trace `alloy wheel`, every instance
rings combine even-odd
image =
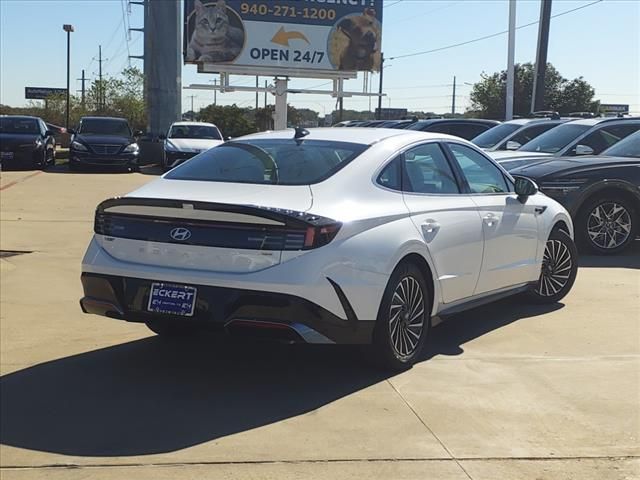
[[[591,211],[587,220],[587,232],[590,240],[593,244],[602,249],[614,249],[625,243],[628,239],[631,233],[632,227],[632,222],[630,212],[622,205],[615,202],[606,202],[598,205]]]
[[[573,264],[570,250],[564,242],[554,239],[550,239],[546,243],[542,266],[542,270],[536,291],[540,295],[546,297],[551,297],[558,294],[568,283],[572,272]]]
[[[389,312],[390,317],[389,324],[390,339],[392,347],[396,355],[401,358],[408,358],[417,350],[424,326],[425,309],[423,292],[419,282],[411,276],[405,276],[398,284],[393,294]]]

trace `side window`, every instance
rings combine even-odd
[[[400,155],[390,162],[382,171],[379,175],[377,181],[378,184],[387,188],[399,191],[401,191],[401,168],[402,158]]]
[[[505,193],[511,190],[501,170],[497,167],[481,154],[466,146],[458,144],[450,143],[448,145],[461,168],[469,186],[471,193]]]
[[[452,170],[439,144],[435,143],[428,143],[413,148],[404,153],[403,184],[403,190],[409,192],[439,194],[456,194],[460,192]]]
[[[508,140],[517,142],[521,145],[525,144],[534,138],[549,130],[558,124],[543,124],[541,125],[536,125],[529,128],[522,129],[522,131],[518,133]],[[506,142],[505,145],[506,148]]]
[[[576,143],[590,147],[594,150],[594,154],[598,154],[607,148],[613,145],[630,134],[638,130],[638,125],[614,125],[604,127],[588,135]],[[575,145],[569,153],[571,155],[575,155]]]

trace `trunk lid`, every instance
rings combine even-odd
[[[280,264],[283,250],[304,250],[307,229],[311,226],[304,213],[312,206],[311,192],[309,186],[289,186],[187,181],[160,179],[122,198],[104,201],[97,209],[95,227],[97,241],[113,257],[125,261],[157,266],[235,273],[254,272]]]

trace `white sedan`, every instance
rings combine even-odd
[[[200,122],[180,121],[182,122],[174,122],[170,127],[166,135],[161,135],[160,139],[164,141],[163,146],[162,169],[166,171],[201,152],[207,150],[223,143],[224,141],[222,134],[216,125],[210,123]]]
[[[531,180],[513,177],[471,143],[448,135],[391,129],[295,129],[244,136],[202,153],[154,181],[124,197],[103,201],[96,210],[94,235],[81,265],[84,294],[80,304],[85,312],[145,324],[159,335],[178,336],[206,326],[237,334],[263,335],[293,342],[364,344],[385,367],[403,369],[416,362],[432,325],[454,313],[521,292],[534,302],[557,302],[571,290],[578,268],[571,218],[561,205],[539,192]]]

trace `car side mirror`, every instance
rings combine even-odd
[[[52,136],[54,136],[55,133],[51,130],[46,130],[45,132],[45,136],[47,137]]]
[[[522,146],[519,142],[513,141],[507,141],[506,146],[506,150],[517,150]]]
[[[133,136],[135,137],[139,137],[143,135],[144,133],[140,130],[136,130],[133,132]]]
[[[73,135],[77,134],[75,133],[77,132],[73,129],[68,129],[66,130],[68,134]]]
[[[159,140],[166,140],[167,138],[168,137],[164,134],[161,134],[158,136]]]
[[[516,176],[515,179],[515,192],[518,196],[521,201],[526,200],[526,198],[537,193],[539,189],[536,183],[532,180],[526,177]]]
[[[594,153],[594,149],[586,145],[578,144],[575,148],[575,154],[578,155],[593,155]]]

